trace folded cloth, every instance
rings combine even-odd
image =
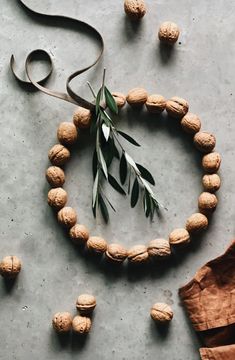
[[[200,349],[201,360],[235,360],[235,239],[225,253],[221,256],[209,262],[199,269],[192,280],[186,285],[179,289],[179,294],[186,309],[193,326],[199,335],[205,347]]]

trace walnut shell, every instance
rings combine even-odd
[[[0,263],[0,275],[1,275],[5,278],[12,279],[16,277],[19,273],[21,270],[21,262],[19,258],[15,256],[5,256]]]
[[[76,224],[71,228],[69,233],[70,237],[74,243],[78,245],[83,244],[84,244],[88,241],[89,237],[89,232],[87,228],[84,225],[80,224]]]
[[[209,173],[214,173],[218,171],[220,167],[221,163],[221,157],[219,153],[217,152],[214,152],[207,154],[203,156],[202,161],[202,165],[204,170]]]
[[[190,241],[190,237],[189,233],[186,229],[182,228],[179,228],[172,231],[169,236],[169,241],[171,245],[181,245],[188,244]]]
[[[171,251],[169,241],[159,238],[160,239],[155,239],[149,242],[147,250],[148,250],[148,253],[151,258],[164,259],[170,256],[171,255]]]
[[[180,31],[178,25],[173,22],[165,21],[167,22],[163,22],[160,27],[158,32],[158,36],[160,41],[167,44],[172,45],[176,43],[179,37]]]
[[[72,326],[72,317],[70,313],[68,312],[59,312],[55,314],[52,320],[52,324],[55,331],[59,333],[64,333],[70,331]]]
[[[72,145],[76,142],[78,135],[78,133],[76,127],[73,123],[67,122],[62,122],[59,126],[57,132],[57,137],[60,143],[64,145]]]
[[[138,20],[142,18],[146,13],[146,5],[144,0],[125,0],[124,3],[124,9],[126,13],[131,20]]]
[[[118,108],[122,108],[126,103],[126,96],[123,94],[119,92],[113,92],[112,95],[113,96],[116,103],[118,107]]]
[[[181,123],[182,129],[187,133],[195,135],[194,134],[200,131],[201,126],[201,122],[198,116],[192,113],[189,112],[182,118]]]
[[[63,207],[58,213],[57,217],[60,224],[67,228],[71,228],[72,227],[76,224],[77,220],[77,216],[76,212],[73,208],[69,207]]]
[[[173,316],[173,312],[170,306],[164,303],[156,303],[152,306],[150,314],[153,320],[159,323],[164,323],[169,322],[172,320]]]
[[[59,167],[55,166],[51,166],[47,169],[46,174],[46,178],[49,184],[53,187],[62,187],[65,181],[65,176],[64,171]]]
[[[64,189],[59,187],[60,188],[55,188],[50,190],[48,193],[48,204],[52,207],[58,210],[64,207],[67,201],[67,193]]]
[[[73,117],[73,122],[75,126],[81,129],[86,129],[90,127],[92,118],[92,114],[90,110],[79,106],[75,111]]]
[[[199,196],[198,203],[198,207],[200,212],[206,215],[208,215],[212,213],[216,208],[218,201],[216,196],[215,195],[208,192],[204,192]]]
[[[96,300],[94,296],[89,294],[82,294],[77,298],[76,305],[77,310],[83,315],[87,315],[92,313],[96,306]]]
[[[130,90],[128,94],[126,99],[129,105],[133,106],[134,107],[138,107],[143,105],[146,103],[148,96],[147,92],[145,89],[141,88],[135,88],[131,90]]]
[[[146,105],[147,110],[151,113],[160,113],[165,110],[166,105],[166,101],[164,97],[161,95],[157,94],[153,94],[153,95],[148,96],[147,100],[145,105]]]
[[[214,148],[216,144],[216,139],[214,135],[210,133],[201,131],[197,133],[196,133],[194,137],[194,143],[197,149],[204,153],[208,153],[212,151]]]
[[[132,263],[137,264],[142,263],[147,261],[149,256],[148,254],[147,247],[144,245],[136,245],[132,247],[131,247],[128,252],[128,259],[130,263]]]
[[[100,254],[104,253],[107,249],[107,243],[103,238],[96,236],[92,236],[91,238],[90,236],[87,242],[87,249],[96,253]]]
[[[220,188],[221,182],[220,177],[216,174],[207,174],[203,176],[202,181],[204,188],[205,191],[208,192],[215,192]]]
[[[72,328],[75,333],[82,334],[88,334],[91,328],[91,319],[87,317],[83,316],[75,316],[72,322]]]
[[[205,230],[208,226],[208,220],[206,216],[200,213],[196,213],[192,215],[187,219],[186,226],[187,231],[190,233],[199,232],[197,231]]]
[[[172,97],[171,99],[166,102],[166,110],[169,116],[179,119],[180,119],[185,116],[188,111],[189,107],[188,102],[182,98],[176,97]]]
[[[118,244],[109,244],[106,251],[106,257],[110,260],[117,263],[121,263],[127,258],[128,254],[127,250],[122,246]]]
[[[51,163],[56,166],[61,166],[63,165],[69,160],[70,156],[70,152],[67,148],[60,144],[55,144],[49,151],[48,156]]]

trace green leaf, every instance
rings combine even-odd
[[[96,175],[95,180],[93,186],[92,201],[92,207],[94,207],[97,199],[98,190],[99,180],[99,172],[97,172]]]
[[[133,185],[131,195],[131,207],[133,208],[137,204],[139,196],[139,186],[138,179],[136,178]]]
[[[102,90],[101,88],[98,92],[96,99],[96,115],[98,115],[100,108],[101,94],[102,96]]]
[[[151,197],[152,196],[154,198],[155,198],[154,194],[151,188],[147,182],[146,183],[146,179],[145,181],[141,176],[141,180],[143,184],[143,185]]]
[[[127,175],[127,164],[125,156],[125,153],[123,153],[121,157],[119,171],[121,183],[123,185],[125,183]]]
[[[94,150],[92,162],[93,178],[95,179],[97,172],[98,162],[96,150]]]
[[[103,171],[106,178],[106,179],[108,178],[108,174],[107,167],[103,154],[101,148],[98,148],[99,154],[99,158],[102,168]]]
[[[109,219],[109,215],[107,207],[103,198],[100,193],[99,195],[99,204],[101,212],[102,215],[105,222],[108,223]]]
[[[142,177],[150,183],[150,184],[155,185],[155,181],[152,175],[151,174],[146,168],[139,164],[136,164],[136,165],[140,172]]]
[[[124,190],[119,184],[115,178],[110,174],[108,174],[108,180],[111,186],[117,191],[121,194],[123,195],[127,195],[126,194]]]
[[[136,165],[136,164],[132,158],[125,152],[125,156],[126,160],[135,170],[138,175],[140,174],[140,172]]]
[[[108,126],[104,123],[102,125],[102,130],[105,140],[108,141],[110,133],[110,127]]]
[[[149,217],[151,209],[151,202],[149,194],[146,190],[145,192],[146,208],[145,213],[146,217]]]
[[[114,140],[110,135],[109,139],[109,143],[108,141],[110,151],[113,155],[115,157],[118,159],[120,159],[119,151],[118,150],[115,144]]]
[[[132,144],[139,147],[142,146],[134,140],[131,136],[127,134],[122,131],[118,130],[117,132],[128,141]]]
[[[105,97],[106,103],[109,108],[114,114],[118,114],[118,108],[115,100],[110,92],[107,88],[106,86],[105,89]]]

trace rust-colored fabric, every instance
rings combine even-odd
[[[179,294],[185,307],[186,307],[188,314],[194,328],[198,333],[205,347],[200,350],[202,360],[235,360],[235,239],[225,253],[221,256],[205,264],[195,275],[193,280],[179,290]]]

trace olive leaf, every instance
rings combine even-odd
[[[133,208],[137,204],[139,196],[139,186],[138,179],[136,178],[133,184],[131,195],[131,207]]]
[[[110,92],[107,88],[106,86],[104,89],[106,103],[109,108],[114,114],[118,114],[118,108],[115,100]]]
[[[119,171],[121,183],[124,184],[126,180],[127,174],[127,163],[125,155],[125,153],[123,153],[121,157]]]
[[[123,195],[127,195],[126,194],[124,190],[119,184],[115,178],[110,174],[108,174],[108,180],[111,186],[117,191],[121,194]]]
[[[124,138],[132,144],[139,147],[142,146],[134,140],[131,136],[122,131],[118,130],[117,132]]]
[[[126,160],[132,167],[139,176],[140,174],[140,172],[136,165],[136,164],[129,154],[128,155],[125,151],[125,156]]]
[[[105,140],[108,141],[110,133],[110,127],[108,126],[104,123],[102,125],[102,130]]]
[[[155,181],[153,177],[149,171],[143,166],[139,164],[136,164],[136,165],[140,172],[142,177],[143,178],[149,182],[150,184],[155,185]]]
[[[94,207],[97,199],[98,190],[99,180],[99,172],[97,172],[96,175],[93,187],[92,202],[92,207]]]
[[[98,151],[99,151],[98,156],[99,157],[102,168],[103,171],[106,178],[106,179],[108,178],[108,174],[107,167],[103,154],[101,148],[99,148]]]
[[[103,198],[100,193],[99,195],[99,204],[102,216],[103,216],[105,222],[108,223],[109,219],[109,215],[107,207]]]

